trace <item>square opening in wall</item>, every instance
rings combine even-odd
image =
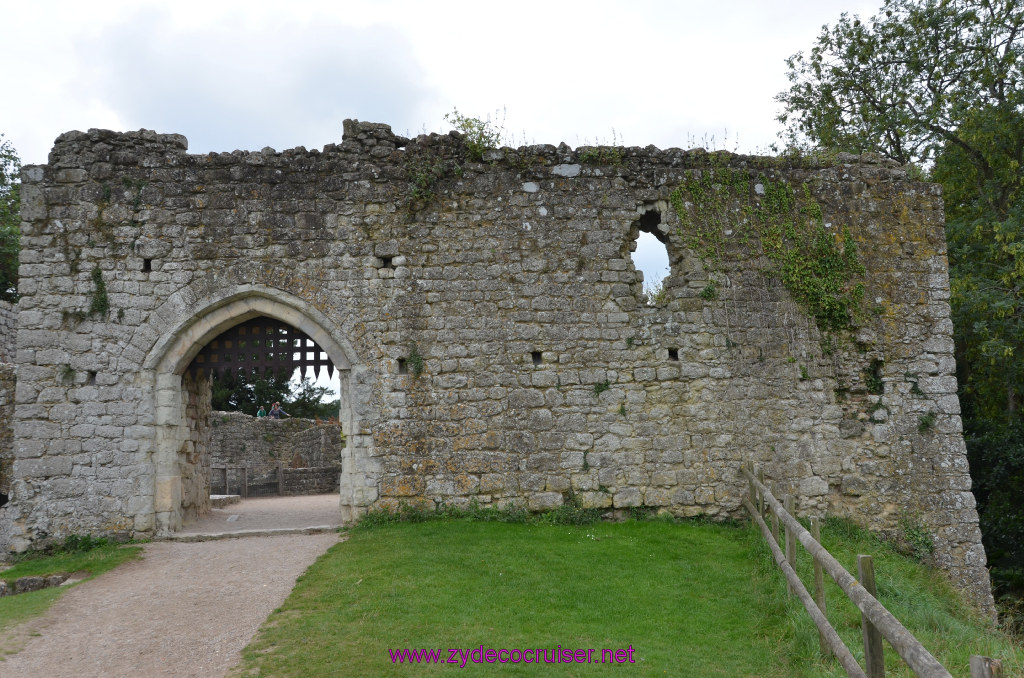
[[[543,363],[542,352],[538,351],[534,351],[531,353],[532,361],[533,365],[538,366]]]
[[[679,361],[679,356],[678,349],[674,348],[670,348],[668,351],[668,360],[673,361]]]
[[[408,375],[408,367],[406,359],[401,358],[397,360],[398,372],[399,375]]]
[[[152,259],[144,258],[142,265],[142,272],[152,272]]]
[[[393,261],[393,257],[387,256],[380,257],[382,263],[381,268],[394,268]]]

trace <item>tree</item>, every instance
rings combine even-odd
[[[989,158],[957,130],[978,110],[994,108],[1021,108],[1021,30],[1024,25],[1024,10],[1017,0],[887,0],[879,15],[866,22],[844,13],[833,28],[825,27],[808,56],[799,51],[787,60],[790,88],[776,97],[785,107],[778,119],[787,125],[787,138],[798,147],[805,138],[818,147],[855,152],[875,151],[904,163],[928,164],[947,143],[960,147],[985,177],[990,174]]]
[[[1018,490],[1024,482],[1024,420],[1021,415],[1021,386],[1024,382],[1024,120],[1022,69],[1024,58],[1024,5],[1018,0],[887,0],[879,14],[865,22],[844,13],[834,27],[825,27],[809,54],[798,53],[788,59],[790,88],[776,97],[785,107],[778,119],[786,125],[784,136],[792,146],[851,152],[872,151],[922,168],[944,189],[957,363],[968,452],[986,547],[993,565],[993,580],[1006,591],[1024,594],[1024,495]]]
[[[20,243],[20,160],[11,143],[0,135],[0,299],[13,302],[17,300],[17,289]]]
[[[290,382],[291,374],[287,369],[276,373],[261,376],[231,371],[216,374],[211,382],[212,408],[218,411],[239,411],[254,416],[261,405],[268,409],[273,402],[278,402],[291,417],[328,419],[337,418],[339,411],[339,400],[324,402],[324,397],[331,392],[330,388],[315,385],[307,376],[293,389]]]

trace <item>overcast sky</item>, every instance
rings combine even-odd
[[[8,65],[4,70],[5,100],[0,109],[0,132],[13,144],[25,164],[44,163],[55,138],[64,131],[97,127],[124,131],[144,128],[187,136],[191,153],[321,146],[340,141],[345,117],[387,123],[400,135],[449,130],[443,115],[457,107],[465,115],[502,120],[514,143],[614,143],[665,148],[703,146],[764,153],[778,133],[776,94],[787,87],[785,57],[810,47],[824,24],[833,24],[843,11],[868,17],[883,3],[848,0],[683,0],[463,2],[388,0],[282,1],[91,1],[0,0],[0,22]]]
[[[763,150],[776,139],[778,106],[772,97],[786,87],[784,58],[809,47],[824,23],[833,23],[843,11],[870,16],[882,1],[793,0],[655,1],[435,2],[394,0],[314,2],[202,1],[65,2],[0,0],[0,19],[7,62],[0,128],[27,164],[44,162],[55,137],[66,130],[96,127],[124,130],[144,128],[187,135],[191,152],[322,146],[340,140],[345,117],[389,123],[397,133],[448,130],[442,116],[456,107],[467,115],[482,117],[504,108],[506,128],[518,142],[583,144],[616,139],[628,145],[688,148],[705,143],[743,151]]]

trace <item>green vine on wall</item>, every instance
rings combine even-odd
[[[94,291],[91,300],[88,315],[98,314],[104,317],[109,310],[109,300],[101,269],[96,265],[93,269],[91,275],[94,286]]]
[[[749,258],[751,254],[769,262],[766,274],[777,277],[823,332],[834,332],[851,328],[862,312],[865,289],[862,279],[867,271],[859,258],[855,243],[846,228],[833,227],[825,223],[821,206],[814,199],[808,184],[802,184],[798,193],[790,184],[760,175],[753,182],[749,172],[726,167],[688,171],[683,181],[670,195],[670,201],[682,225],[680,235],[689,248],[697,254],[708,269],[719,270],[728,257]]]

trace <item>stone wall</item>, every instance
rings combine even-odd
[[[282,494],[288,496],[334,493],[338,492],[339,484],[340,466],[326,467],[304,468],[287,468],[283,470],[284,475],[283,480]]]
[[[13,445],[13,429],[15,390],[15,365],[0,363],[0,506],[5,504],[11,490],[12,473],[14,452]]]
[[[239,412],[222,412],[214,411],[211,420],[210,454],[212,466],[246,466],[252,474],[266,473],[275,469],[280,464],[292,468],[339,466],[344,445],[340,423],[321,423],[311,420],[295,418],[274,419],[253,417]]]
[[[16,352],[17,316],[17,310],[15,306],[9,302],[0,300],[0,363],[14,363]]]
[[[936,559],[983,607],[992,605],[956,398],[943,211],[940,190],[874,158],[841,157],[830,164],[670,149],[575,149],[545,145],[490,151],[475,161],[458,135],[399,138],[384,125],[347,121],[343,143],[322,149],[188,155],[183,136],[92,130],[61,135],[46,165],[23,168],[21,288],[11,549],[72,532],[109,532],[125,524],[138,536],[174,530],[184,519],[182,442],[191,430],[182,377],[199,348],[233,324],[259,314],[279,318],[312,336],[340,369],[343,431],[341,503],[347,517],[393,502],[521,503],[537,510],[557,505],[573,494],[591,507],[653,507],[681,515],[740,515],[741,463],[762,465],[769,479],[799,496],[799,510],[845,515],[877,530],[895,530],[902,513],[922,522],[936,539]],[[863,292],[852,328],[839,327],[810,310],[800,276],[819,256],[789,249],[811,227],[814,252],[854,251],[864,270],[832,290],[847,301]],[[664,295],[648,305],[629,253],[640,230],[665,242],[672,264]]]

